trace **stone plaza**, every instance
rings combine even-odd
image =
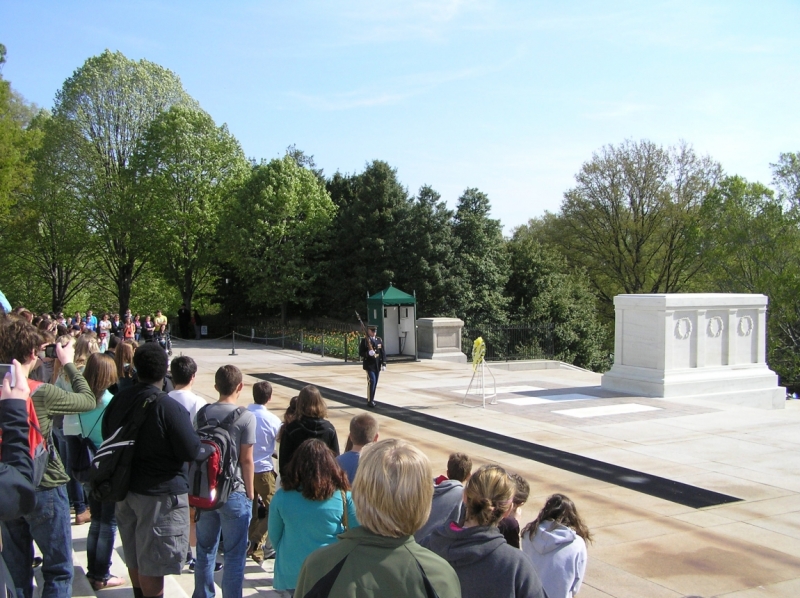
[[[473,375],[472,364],[429,360],[391,365],[380,378],[375,415],[381,423],[380,437],[400,437],[415,443],[429,456],[437,474],[444,471],[448,454],[457,450],[471,454],[476,464],[497,463],[528,478],[532,493],[521,522],[532,520],[548,495],[559,491],[573,498],[596,538],[590,549],[587,575],[581,598],[677,598],[688,595],[745,598],[800,596],[800,401],[787,401],[785,409],[764,409],[695,398],[677,401],[624,394],[602,388],[600,375],[554,362],[491,366],[498,395],[483,407],[479,396],[463,397]],[[349,396],[363,397],[366,384],[360,364],[240,342],[233,357],[229,339],[197,342],[175,341],[174,352],[194,357],[200,367],[195,390],[210,402],[214,400],[213,375],[218,366],[232,362],[243,370],[248,385],[271,375],[275,392],[270,408],[280,417],[296,390],[282,384],[312,383],[328,390],[329,416],[343,444],[351,417],[363,409]],[[648,476],[663,484],[669,482],[727,502],[699,508],[657,496],[663,490],[635,490]],[[245,596],[271,596],[271,560],[260,567],[251,561],[246,565]],[[86,526],[73,527],[76,570],[75,596],[94,596],[83,575]],[[166,596],[191,596],[194,578],[186,569],[182,576],[167,579]],[[114,556],[113,573],[126,576],[120,548]],[[101,592],[107,596],[128,596],[130,586]],[[519,457],[519,446],[530,446],[534,458]],[[602,463],[617,469],[617,478],[606,476]],[[245,387],[241,404],[250,402],[253,394]]]

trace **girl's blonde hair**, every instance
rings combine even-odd
[[[100,349],[97,337],[93,335],[83,334],[77,338],[73,363],[79,368],[84,367],[90,355],[98,353]]]
[[[497,525],[509,510],[512,505],[516,487],[515,483],[509,476],[505,469],[496,465],[484,465],[473,473],[465,486],[466,520],[474,522],[481,526]]]
[[[354,481],[352,494],[359,521],[365,528],[379,535],[391,537],[402,537],[411,535],[423,526],[429,517],[433,493],[432,470],[429,460],[420,450],[405,441],[397,439],[386,439],[366,446],[362,451]]]
[[[579,536],[587,542],[592,542],[592,536],[588,528],[582,520],[578,513],[573,501],[565,495],[556,493],[550,496],[535,520],[531,522],[522,529],[522,536],[527,536],[532,539],[537,531],[540,524],[545,521],[550,520],[570,528]]]

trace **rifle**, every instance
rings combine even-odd
[[[365,336],[366,342],[369,349],[375,351],[377,350],[373,343],[371,338],[357,310],[355,312],[358,320],[361,326],[363,332]]]

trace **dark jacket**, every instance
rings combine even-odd
[[[370,339],[369,345],[366,338],[362,338],[359,345],[359,354],[363,361],[362,366],[364,370],[379,371],[386,362],[386,358],[385,351],[382,339],[376,336]],[[370,349],[375,350],[375,355],[370,357],[369,353]]]
[[[33,466],[29,445],[29,435],[27,404],[25,400],[15,399],[0,400],[0,425],[2,429],[2,437],[0,471],[0,519],[5,520],[14,519],[30,512],[35,505],[36,495],[32,484]]]
[[[196,458],[200,447],[200,439],[193,427],[187,410],[176,401],[164,394],[153,405],[143,423],[135,446],[134,465],[131,474],[130,491],[140,494],[156,496],[160,495],[183,494],[188,493],[187,462]],[[159,390],[150,385],[140,383],[121,391],[113,398],[106,409],[102,423],[102,434],[104,439],[114,432],[128,417],[131,409]]]
[[[521,550],[510,547],[496,526],[481,526],[453,529],[449,523],[436,529],[420,543],[442,557],[452,565],[459,577],[463,598],[484,598],[489,596],[499,598],[546,598],[540,580],[529,558]]]
[[[12,520],[29,513],[36,504],[36,492],[32,483],[33,467],[28,438],[29,431],[27,401],[18,399],[0,400],[0,426],[2,430],[2,437],[0,471],[0,520]],[[0,555],[0,596],[4,597],[16,594],[13,581]]]
[[[336,430],[330,422],[321,418],[302,417],[286,426],[281,437],[279,455],[279,473],[284,474],[285,469],[294,453],[305,440],[312,438],[321,439],[338,457],[340,450]]]
[[[339,535],[339,541],[317,550],[307,557],[300,572],[294,596],[298,598],[393,598],[401,596],[405,598],[460,598],[461,592],[459,581],[452,568],[447,562],[431,552],[420,547],[411,536],[396,538],[377,535],[362,527],[357,527]]]

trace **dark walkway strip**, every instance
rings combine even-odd
[[[741,501],[742,499],[626,468],[545,446],[513,438],[429,415],[405,408],[380,403],[374,411],[381,415],[483,446],[525,458],[591,478],[603,481],[693,508],[700,508]],[[364,398],[337,390],[318,386],[324,398],[358,408],[366,408]],[[253,375],[254,376],[298,391],[309,383],[271,373]]]

